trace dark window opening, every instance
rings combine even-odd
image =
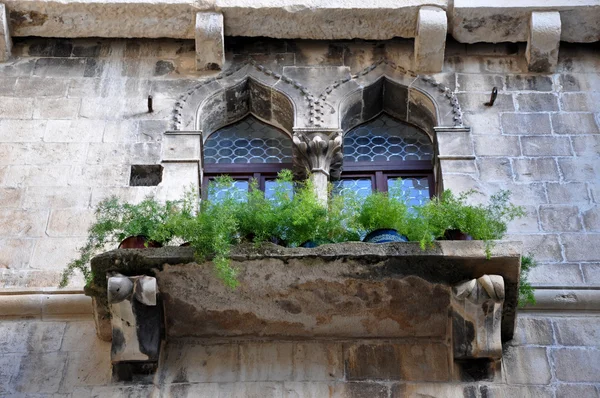
[[[159,165],[132,165],[131,168],[130,179],[129,186],[156,186],[160,184],[162,180],[163,166]]]

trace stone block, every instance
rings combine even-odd
[[[67,89],[69,82],[69,80],[51,77],[21,77],[16,81],[15,92],[15,96],[18,97],[65,97],[67,93]]]
[[[15,392],[12,385],[11,381],[17,378],[21,360],[22,356],[15,354],[6,354],[2,353],[4,354],[0,354],[0,394],[8,396],[14,395]]]
[[[67,322],[60,350],[67,352],[94,352],[100,355],[110,352],[110,343],[103,341],[97,337],[94,322],[90,320],[85,320],[83,321],[71,321]]]
[[[477,169],[476,160],[448,159],[439,159],[440,165],[443,172],[456,173],[477,173]]]
[[[17,269],[27,268],[30,262],[35,241],[31,239],[2,239],[0,242],[0,268]]]
[[[77,116],[81,102],[81,99],[75,98],[37,98],[34,105],[35,107],[33,114],[33,119],[75,119]]]
[[[239,349],[240,367],[240,372],[239,376],[241,381],[282,381],[291,380],[293,375],[293,367],[294,343],[249,343],[241,344]]]
[[[600,350],[591,350],[587,348],[563,348],[561,349],[554,349],[552,353],[556,373],[556,377],[559,381],[572,382],[600,383],[600,372],[597,371],[600,369]]]
[[[349,381],[370,380],[435,381],[449,381],[449,360],[451,348],[439,343],[386,344],[380,343],[354,343],[344,347],[345,376]]]
[[[74,78],[83,77],[86,66],[86,59],[82,58],[40,58],[35,61],[35,66],[33,70],[33,76],[42,77],[53,77]]]
[[[162,144],[162,161],[170,161],[195,160],[199,161],[201,157],[201,151],[200,134],[196,135],[165,135]]]
[[[559,181],[559,174],[556,162],[554,158],[528,158],[524,159],[513,159],[513,166],[515,177],[515,181],[520,182]]]
[[[561,345],[566,346],[577,346],[596,347],[600,346],[600,319],[593,317],[579,318],[570,317],[566,318],[557,318],[553,320],[554,327],[556,331],[557,342]]]
[[[202,70],[217,71],[222,69],[225,61],[224,36],[224,29],[223,14],[215,12],[198,12],[196,15],[195,29],[196,51],[196,70]]]
[[[526,136],[521,138],[522,151],[524,156],[571,156],[572,154],[571,144],[568,137]]]
[[[72,260],[77,257],[77,249],[84,244],[85,238],[46,238],[37,240],[30,266],[32,269],[36,269],[60,271]]]
[[[512,235],[506,236],[507,239],[514,240],[518,240],[523,242],[523,253],[533,253],[537,261],[542,262],[562,262],[562,257],[561,246],[558,240],[558,235],[554,234],[526,235],[519,235],[516,234]]]
[[[560,100],[561,104],[561,108],[563,111],[576,112],[594,112],[598,110],[597,105],[600,101],[600,92],[594,93],[569,93],[561,94]]]
[[[65,322],[44,322],[35,320],[19,321],[15,321],[3,320],[0,325],[0,350],[3,353],[20,353],[51,352],[58,351],[60,347],[64,334],[65,326]]]
[[[583,222],[587,231],[600,231],[600,206],[596,205],[595,206],[587,210],[582,214],[583,218]]]
[[[0,3],[0,62],[4,62],[8,60],[11,56],[12,48],[12,42],[9,24],[5,5]]]
[[[0,209],[0,225],[2,225],[2,229],[0,232],[0,236],[7,237],[40,237],[44,235],[47,222],[48,210],[26,210],[4,209]]]
[[[506,87],[507,91],[539,91],[537,92],[552,91],[553,89],[553,82],[552,77],[548,76],[538,75],[507,75],[506,78]]]
[[[49,120],[44,135],[44,142],[98,142],[102,141],[104,130],[104,121],[98,120],[90,120],[81,119],[77,120]]]
[[[89,149],[86,160],[87,164],[103,165],[120,164],[157,164],[160,160],[161,145],[157,143],[136,143],[132,144],[112,143],[91,143]]]
[[[110,384],[111,376],[110,349],[105,349],[101,351],[89,350],[86,352],[81,351],[69,352],[63,381],[60,388],[60,392],[65,393],[70,393],[74,391],[75,387],[90,386],[101,386]]]
[[[519,345],[551,345],[554,343],[553,330],[552,325],[550,320],[546,318],[538,317],[523,316],[519,315],[517,318],[517,326],[512,344]]]
[[[415,41],[414,56],[414,66],[418,73],[433,73],[442,71],[447,30],[447,21],[446,12],[441,8],[428,6],[420,7],[418,12]]]
[[[535,285],[555,285],[553,286],[562,285],[560,286],[580,285],[584,283],[581,271],[579,264],[560,263],[558,264],[541,264],[530,271],[529,278],[530,282]]]
[[[407,397],[414,398],[419,398],[423,397],[432,398],[445,398],[449,397],[464,398],[474,398],[478,396],[476,386],[471,385],[467,385],[443,383],[429,383],[407,384],[396,383],[392,387],[391,398],[403,398]]]
[[[278,398],[282,396],[283,392],[283,384],[279,382],[242,382],[238,383],[231,383],[221,384],[219,387],[219,398],[234,397],[262,398]]]
[[[34,109],[34,99],[32,98],[0,97],[0,119],[31,119],[33,115]]]
[[[52,187],[67,186],[70,182],[69,175],[72,167],[67,165],[57,166],[46,165],[42,166],[19,166],[8,167],[4,181],[4,185],[10,187]]]
[[[163,383],[225,382],[230,383],[240,380],[240,353],[238,343],[213,345],[193,340],[172,340],[166,345],[157,378]],[[256,362],[257,372],[261,365],[269,365]],[[291,357],[287,359],[291,361]]]
[[[540,230],[539,223],[538,206],[524,205],[525,215],[508,223],[507,228],[508,233],[529,233],[527,232],[538,233]],[[511,201],[515,202],[514,199],[511,195]]]
[[[25,143],[0,143],[0,164],[7,165],[22,165],[27,163],[27,158],[30,152],[30,145]]]
[[[581,264],[581,268],[583,272],[584,279],[586,284],[597,285],[600,281],[600,263],[591,263],[589,264]]]
[[[524,398],[554,398],[554,395],[552,387],[526,386],[495,385],[482,385],[479,389],[482,397],[489,398],[511,398],[515,397]]]
[[[173,384],[162,386],[161,393],[162,396],[166,396],[180,398],[218,398],[220,386],[218,383],[182,383],[178,384]]]
[[[517,104],[519,112],[546,112],[559,111],[558,96],[553,93],[520,93],[516,95]]]
[[[594,385],[568,384],[564,383],[560,383],[557,387],[556,394],[556,398],[579,398],[583,397],[594,398],[599,398],[600,394],[597,389]]]
[[[90,205],[91,188],[87,187],[57,187],[35,186],[31,186],[26,188],[23,199],[23,207],[26,209],[46,209],[50,208],[54,209],[71,208],[86,208]]]
[[[194,162],[187,162],[183,163],[163,163],[163,179],[157,191],[160,198],[167,200],[175,200],[180,199],[186,190],[194,189],[199,192],[199,172],[198,163]]]
[[[551,372],[548,360],[546,348],[535,347],[510,346],[505,349],[503,359],[503,371],[509,384],[535,384],[548,385],[551,379]]]
[[[343,352],[341,343],[316,342],[299,342],[294,344],[293,361],[293,374],[291,380],[300,381],[309,381],[313,382],[320,381],[330,381],[343,379],[344,374],[343,369]]]
[[[596,92],[600,91],[600,77],[595,74],[581,73],[562,73],[558,75],[559,80],[558,81],[564,92],[583,91],[589,91]]]
[[[558,161],[559,167],[563,176],[563,180],[568,181],[580,181],[584,182],[591,181],[595,181],[596,176],[600,175],[600,159],[588,157],[584,158],[578,157],[580,158],[559,158]]]
[[[529,30],[527,42],[526,56],[529,71],[534,72],[553,72],[556,68],[558,61],[558,53],[561,34],[561,18],[560,13],[556,11],[548,12],[533,11],[531,15],[529,23]]]
[[[456,77],[459,92],[481,92],[490,93],[495,86],[501,91],[504,85],[504,77],[500,75],[488,74],[474,74],[457,74]]]
[[[554,204],[588,204],[591,199],[588,193],[587,187],[584,183],[574,182],[569,183],[548,183],[546,186],[549,203]]]
[[[94,209],[53,209],[50,213],[50,217],[46,231],[46,234],[51,237],[62,237],[87,236],[87,231],[89,227],[95,219],[94,213]]]
[[[318,398],[326,396],[336,396],[337,392],[339,396],[340,389],[346,384],[342,383],[335,384],[331,382],[293,382],[287,381],[283,383],[283,398]]]
[[[513,96],[510,94],[499,93],[493,107],[490,107],[483,104],[487,103],[490,99],[490,93],[458,93],[457,96],[463,112],[487,114],[485,113],[494,114],[497,118],[498,112],[515,112],[515,109],[513,101]]]
[[[385,384],[381,384],[373,382],[351,382],[337,385],[333,395],[335,397],[371,398],[385,398],[389,397],[390,391],[389,387]]]
[[[594,261],[600,258],[600,234],[592,233],[586,234],[563,234],[561,237],[565,252],[565,256],[568,261]]]
[[[132,120],[124,120],[122,121],[109,121],[105,123],[103,134],[102,141],[108,143],[134,143],[139,141],[139,132],[138,130],[140,122]]]
[[[583,230],[579,212],[579,208],[574,206],[542,206],[539,210],[541,224],[544,231],[549,232],[575,232]]]
[[[39,143],[31,143],[27,160],[30,165],[49,165],[53,166],[60,165],[69,165],[80,164],[85,161],[88,150],[88,143]]]
[[[436,131],[438,146],[439,156],[446,157],[453,157],[474,156],[473,146],[470,133],[462,131]]]
[[[63,372],[67,359],[67,354],[60,352],[52,352],[54,353],[35,354],[33,353],[22,357],[18,375],[14,380],[15,390],[22,393],[27,393],[50,394],[58,392],[63,376]]]
[[[502,125],[502,130],[504,134],[513,135],[547,135],[552,133],[552,130],[550,122],[550,115],[547,113],[505,113],[500,116]]]
[[[42,141],[46,126],[46,121],[38,120],[12,120],[8,119],[0,121],[0,142],[12,142],[17,143]]]
[[[471,127],[472,134],[477,135],[498,135],[502,133],[500,126],[500,119],[498,114],[488,113],[481,113],[483,114],[475,113],[464,113],[463,118],[464,124]]]
[[[596,134],[600,133],[598,126],[595,119],[594,114],[588,113],[571,113],[562,112],[551,114],[552,120],[552,124],[555,134],[562,134],[575,135],[580,134]]]
[[[521,156],[521,151],[518,137],[514,136],[473,136],[476,156]]]
[[[500,182],[505,181],[512,181],[512,170],[509,158],[494,158],[490,157],[488,158],[480,158],[477,160],[477,164],[481,180],[486,181],[496,181]]]
[[[15,188],[0,188],[0,208],[15,208],[20,207],[21,199],[23,195],[23,190]]]
[[[600,135],[582,135],[580,136],[572,136],[571,138],[573,146],[576,156],[589,157],[595,157],[600,151]]]
[[[130,165],[86,165],[73,167],[69,176],[70,185],[75,186],[81,186],[98,188],[105,187],[123,187],[128,186],[129,181]]]

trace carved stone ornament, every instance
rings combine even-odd
[[[502,318],[502,309],[505,297],[504,279],[498,275],[484,275],[479,278],[467,281],[453,287],[453,327],[454,355],[455,359],[487,358],[494,359],[499,359],[502,355],[501,326]]]
[[[343,137],[341,131],[337,130],[328,131],[304,129],[295,131],[293,137],[293,149],[294,173],[297,178],[305,178],[308,173],[321,173],[333,179],[339,178],[342,168],[343,154],[342,149]]]
[[[140,368],[147,370],[156,368],[160,349],[162,325],[162,306],[158,301],[158,290],[156,278],[147,276],[128,277],[120,274],[114,274],[108,278],[107,294],[111,312],[112,334],[111,360],[115,377],[120,380],[131,380],[132,374],[140,372]]]

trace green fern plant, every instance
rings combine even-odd
[[[532,254],[530,254],[521,257],[521,264],[520,277],[519,292],[518,303],[519,307],[523,307],[529,304],[534,305],[536,302],[534,294],[534,289],[531,285],[528,279],[529,273],[532,269],[538,265]]]

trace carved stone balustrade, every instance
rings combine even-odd
[[[192,248],[168,247],[156,249],[121,249],[102,254],[91,260],[95,279],[86,292],[95,297],[97,312],[109,305],[112,318],[112,334],[102,335],[107,319],[97,318],[100,338],[113,340],[113,365],[127,364],[126,372],[137,370],[130,364],[156,363],[158,352],[146,347],[157,347],[157,335],[168,341],[189,337],[212,341],[268,340],[277,341],[302,340],[330,340],[358,342],[362,348],[347,359],[348,372],[364,373],[369,361],[398,367],[398,373],[409,382],[413,376],[400,370],[408,359],[412,366],[435,367],[435,372],[424,371],[418,376],[432,382],[458,380],[474,366],[496,367],[502,353],[502,342],[512,339],[517,305],[521,244],[513,242],[497,242],[487,260],[482,241],[442,241],[423,252],[417,243],[370,244],[355,242],[327,245],[311,249],[289,248],[267,244],[258,249],[248,244],[232,248],[231,264],[238,269],[239,288],[231,290],[215,277],[212,263],[195,264]]]

